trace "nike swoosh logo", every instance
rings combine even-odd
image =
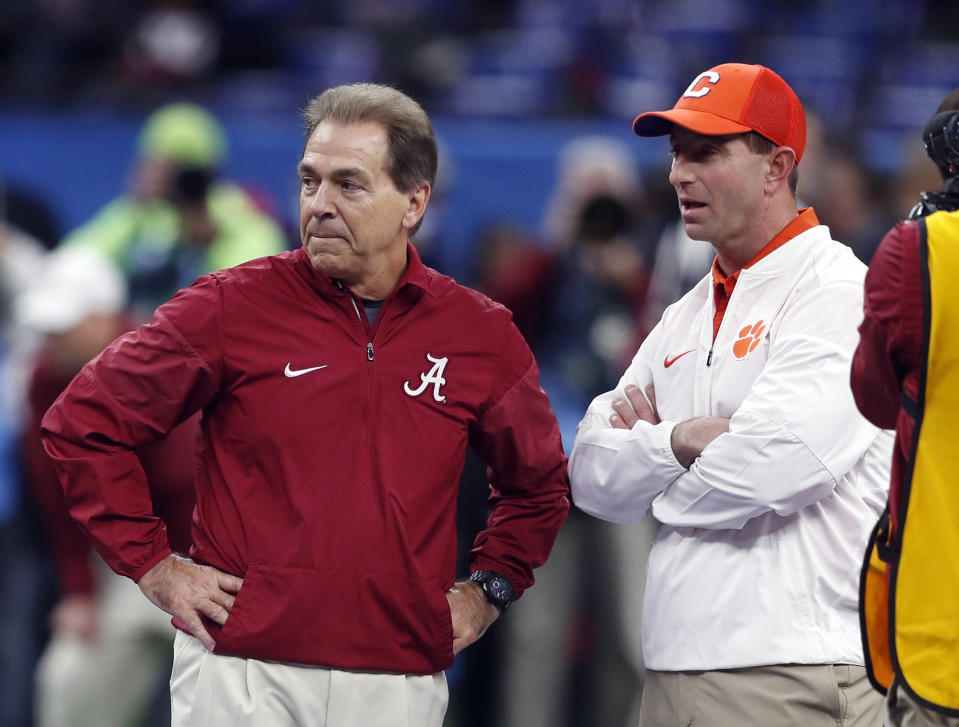
[[[327,365],[318,366],[302,369],[295,370],[291,368],[291,363],[289,361],[284,370],[285,377],[292,378],[297,377],[317,370],[326,368]]]
[[[694,351],[696,349],[691,349],[678,355],[671,359],[667,355],[664,360],[664,367],[668,368],[676,362],[680,358]]]

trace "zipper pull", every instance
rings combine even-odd
[[[367,347],[367,355],[368,361],[374,361],[374,350],[372,342],[368,342]]]
[[[709,350],[706,362],[706,366],[709,367],[711,364],[713,353],[713,347],[711,346],[710,350]]]

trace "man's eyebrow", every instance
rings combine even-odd
[[[336,169],[331,172],[330,177],[334,179],[358,179],[362,181],[369,181],[371,178],[368,172],[362,168],[354,167],[348,167],[344,168]]]
[[[361,168],[357,167],[345,167],[331,171],[329,177],[335,179],[357,179],[365,181],[369,181],[371,178],[368,172]],[[308,174],[315,174],[315,170],[312,164],[301,161],[297,166],[297,171],[299,175]]]

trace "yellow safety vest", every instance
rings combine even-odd
[[[880,521],[871,538],[861,580],[861,613],[866,659],[870,677],[876,686],[887,690],[894,676],[920,704],[959,717],[959,295],[959,212],[940,211],[919,219],[920,255],[924,294],[924,345],[910,462],[902,487],[898,534],[890,536],[887,516]]]

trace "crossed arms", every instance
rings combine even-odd
[[[839,480],[861,459],[878,432],[859,415],[848,386],[850,360],[857,338],[853,322],[860,314],[861,297],[849,294],[852,282],[840,281],[809,291],[807,301],[797,301],[778,323],[775,342],[770,344],[768,360],[753,381],[746,396],[730,417],[695,417],[681,422],[659,421],[652,372],[657,331],[650,335],[616,389],[594,399],[579,427],[570,460],[570,476],[574,501],[583,511],[614,522],[638,522],[650,511],[659,522],[678,527],[741,529],[750,519],[771,511],[784,517],[828,496]],[[691,396],[691,392],[673,391],[670,396]]]

